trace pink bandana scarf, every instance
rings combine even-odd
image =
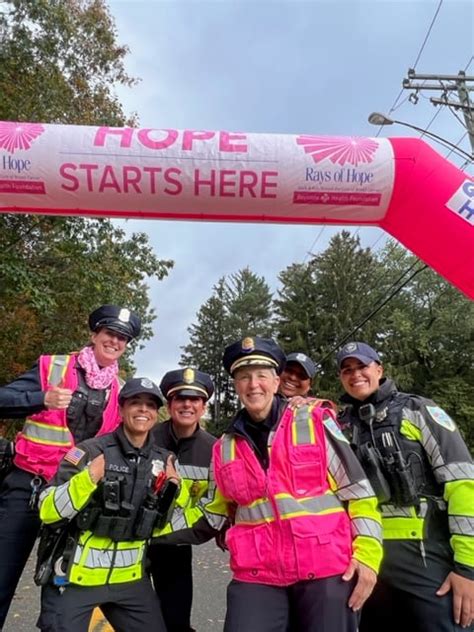
[[[118,375],[118,364],[116,361],[107,367],[101,368],[98,365],[94,354],[93,347],[89,346],[85,346],[78,354],[78,362],[85,372],[85,378],[87,385],[91,388],[101,390],[109,387],[113,380]]]

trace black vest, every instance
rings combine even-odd
[[[108,537],[115,541],[149,538],[156,524],[151,515],[146,517],[148,526],[145,531],[141,526],[148,499],[152,494],[152,487],[157,474],[163,471],[169,452],[156,446],[149,437],[146,445],[139,449],[134,448],[127,440],[121,427],[113,433],[98,438],[99,447],[105,458],[105,478],[98,487],[90,502],[76,517],[76,524],[81,531],[90,530],[97,536]]]

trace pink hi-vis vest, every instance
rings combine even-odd
[[[242,437],[226,433],[214,446],[215,477],[218,489],[227,499],[237,504],[235,523],[227,533],[227,543],[230,553],[230,564],[235,578],[240,581],[285,586],[301,581],[343,574],[349,565],[352,553],[352,537],[349,517],[338,498],[330,490],[327,479],[327,463],[325,439],[322,418],[330,413],[317,403],[294,410],[286,409],[275,432],[269,435],[269,468],[265,472],[248,442]]]
[[[67,425],[66,410],[45,410],[26,419],[24,426],[16,441],[14,462],[17,467],[40,476],[49,481],[55,474],[62,458],[74,444],[74,439]],[[78,384],[75,355],[55,356],[44,355],[40,357],[39,366],[41,385],[42,390],[46,391],[52,386],[58,386],[76,391]],[[98,435],[106,434],[116,429],[120,422],[118,406],[118,393],[121,388],[117,377],[112,383],[108,399],[102,417],[102,423]]]

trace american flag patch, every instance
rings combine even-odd
[[[73,447],[68,451],[64,457],[64,461],[65,460],[73,464],[73,465],[77,465],[82,458],[86,453],[81,449],[77,447]]]

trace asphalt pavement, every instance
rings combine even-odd
[[[230,580],[231,576],[228,565],[228,554],[223,552],[216,547],[213,541],[194,548],[194,597],[192,623],[198,632],[222,632],[225,612],[225,597],[226,587]],[[16,592],[3,632],[37,632],[36,621],[39,610],[39,590],[33,581],[34,556],[31,557],[24,572]]]

